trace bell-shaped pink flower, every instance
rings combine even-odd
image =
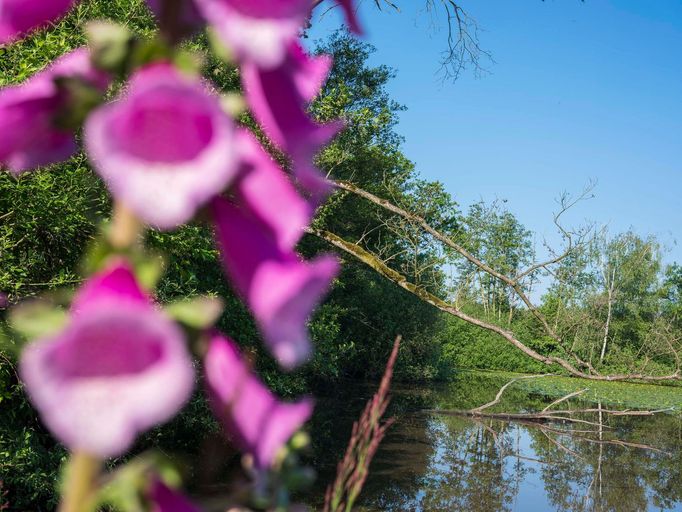
[[[210,92],[198,78],[186,76],[168,64],[156,64],[139,71],[132,78],[127,93],[115,102],[101,107],[90,116],[85,126],[85,144],[96,170],[105,181],[115,198],[125,204],[144,221],[158,229],[172,229],[190,220],[200,206],[227,187],[238,171],[233,122],[221,108],[218,96]]]
[[[59,440],[69,448],[104,458],[120,455],[129,449],[138,434],[171,418],[190,397],[194,383],[194,373],[181,328],[154,306],[138,285],[128,264],[122,261],[115,261],[101,273],[91,278],[76,295],[70,322],[64,330],[53,336],[33,342],[23,352],[20,363],[20,373],[29,395],[46,425]]]
[[[25,35],[32,30],[42,27],[56,20],[65,14],[74,4],[76,0],[0,0],[0,45],[11,42]]]
[[[267,154],[249,130],[240,130],[237,141],[240,149],[241,159],[240,176],[232,189],[239,203],[246,205],[248,212],[275,241],[279,249],[284,252],[292,250],[301,238],[314,213],[312,205],[301,196],[283,171],[271,156]]]
[[[199,512],[200,509],[190,502],[187,497],[165,485],[165,484],[156,478],[151,484],[149,491],[149,500],[151,503],[151,512]]]
[[[237,205],[223,198],[216,198],[212,204],[216,228],[217,241],[226,271],[235,287],[245,300],[255,318],[267,345],[282,367],[291,369],[310,359],[311,349],[306,323],[314,308],[320,301],[338,271],[338,262],[333,256],[321,256],[309,262],[303,261],[291,250],[282,250],[277,238],[272,235],[274,226],[266,227],[257,217],[250,213],[251,207],[247,204]],[[268,195],[261,195],[257,201],[268,201]],[[286,217],[286,209],[281,216]]]
[[[88,49],[80,48],[61,57],[46,69],[33,76],[25,83],[0,89],[0,166],[6,167],[15,174],[37,167],[65,160],[75,153],[77,148],[73,131],[57,125],[55,118],[67,101],[66,93],[56,85],[55,80],[61,78],[79,78],[90,85],[103,91],[107,88],[109,82],[106,74],[95,69],[91,65]]]
[[[251,62],[245,62],[242,67],[242,80],[248,103],[254,116],[270,140],[291,156],[294,172],[302,186],[306,189],[317,199],[329,190],[324,179],[312,164],[315,154],[335,136],[344,125],[339,121],[320,124],[311,119],[307,112],[309,102],[316,96],[326,77],[331,66],[331,62],[328,56],[308,57],[298,43],[291,43],[288,48],[286,58],[280,66],[270,69],[264,69]]]
[[[324,54],[316,55],[313,57],[307,55],[302,47],[297,41],[289,46],[286,63],[301,100],[308,103],[315,99],[319,94],[327,79],[333,65],[333,60],[331,56]]]
[[[200,12],[215,30],[222,41],[236,56],[242,62],[250,62],[262,68],[272,68],[279,65],[285,58],[287,46],[297,38],[304,25],[312,7],[312,0],[195,0]]]
[[[313,403],[309,398],[293,403],[282,402],[259,380],[242,357],[233,341],[216,334],[211,340],[204,364],[209,397],[212,407],[231,439],[239,449],[252,455],[257,468],[266,469],[272,466],[279,451],[312,415]]]

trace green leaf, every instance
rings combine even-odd
[[[106,238],[106,236],[100,235],[88,248],[82,269],[83,274],[90,275],[95,273],[106,267],[111,258],[123,257],[131,263],[134,269],[136,277],[143,288],[148,291],[155,289],[162,275],[165,268],[165,260],[162,254],[144,250],[135,247],[127,250],[121,251],[113,247]]]
[[[137,44],[133,46],[130,57],[130,69],[136,69],[157,61],[165,61],[173,59],[173,50],[161,37],[157,37],[149,39],[137,41]]]
[[[223,310],[224,304],[219,298],[215,298],[203,296],[168,304],[165,309],[167,313],[178,321],[189,327],[197,329],[205,329],[211,327],[219,318]]]
[[[144,512],[148,509],[143,498],[151,477],[158,477],[167,485],[174,487],[180,486],[181,477],[179,472],[170,459],[157,452],[149,452],[139,456],[116,469],[107,482],[98,492],[97,501],[100,506],[110,505],[123,512]]]
[[[142,287],[148,290],[153,290],[156,286],[162,275],[164,270],[165,264],[164,258],[160,255],[146,254],[138,258],[133,258],[133,262],[135,270],[136,276]]]
[[[227,46],[223,44],[220,38],[217,34],[215,30],[211,28],[207,28],[207,32],[208,40],[210,47],[214,54],[220,59],[226,63],[231,64],[235,62],[234,54],[232,52]]]
[[[55,334],[64,328],[68,321],[68,316],[65,310],[54,306],[48,303],[37,301],[26,303],[12,309],[9,315],[9,324],[13,329],[27,340],[32,340],[38,338]]]
[[[120,73],[125,67],[131,47],[133,36],[131,32],[124,26],[119,24],[107,21],[92,21],[87,24],[85,29],[93,61],[96,66],[101,69],[113,72]]]
[[[186,74],[199,76],[206,64],[206,56],[200,52],[189,50],[180,50],[176,52],[173,60],[175,65]]]

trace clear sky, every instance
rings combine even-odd
[[[554,239],[550,214],[556,207],[554,200],[563,191],[578,192],[591,180],[597,180],[596,198],[581,205],[568,220],[578,223],[585,218],[608,226],[612,233],[632,228],[640,234],[655,234],[670,248],[666,261],[682,261],[682,222],[682,2],[678,0],[506,0],[461,0],[461,4],[479,23],[481,47],[491,52],[496,63],[488,65],[491,73],[478,78],[467,72],[456,83],[443,83],[437,72],[440,53],[445,47],[446,32],[433,29],[429,16],[422,11],[426,0],[399,0],[403,12],[377,11],[373,1],[367,0],[359,8],[369,41],[378,48],[372,63],[389,65],[399,72],[388,88],[393,98],[409,108],[401,115],[398,130],[406,139],[403,149],[424,177],[441,181],[464,208],[478,200],[506,199],[508,206],[527,227],[550,240]],[[333,13],[316,22],[311,37],[324,37],[340,23],[338,15]]]

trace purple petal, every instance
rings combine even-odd
[[[0,0],[0,45],[9,43],[25,35],[29,32],[55,21],[66,13],[74,4],[75,0]]]
[[[239,202],[246,205],[249,212],[276,241],[281,251],[292,250],[304,233],[304,229],[312,219],[313,209],[309,202],[302,198],[276,162],[268,155],[250,132],[242,130],[239,135],[238,143],[242,153],[242,167],[241,176],[234,188]]]
[[[289,46],[287,57],[283,64],[273,69],[266,70],[248,62],[242,65],[242,78],[247,100],[254,116],[264,130],[269,139],[289,154],[293,162],[293,171],[303,186],[307,188],[315,198],[330,188],[322,186],[323,178],[312,166],[313,157],[343,128],[343,123],[338,121],[320,125],[312,120],[306,111],[308,103],[315,94],[327,74],[330,64],[327,57],[310,58],[304,53],[298,44],[294,43]]]
[[[306,54],[302,46],[297,43],[292,43],[289,48],[288,65],[297,89],[302,99],[308,102],[312,101],[319,93],[327,79],[333,64],[333,60],[331,56],[324,54],[311,57]]]
[[[291,369],[308,360],[311,354],[311,347],[306,323],[315,308],[322,300],[339,269],[338,261],[332,256],[323,256],[307,263],[294,258],[288,261],[272,261],[262,264],[252,282],[252,292],[251,309],[260,312],[259,321],[264,338],[269,342],[273,354],[284,368]]]
[[[182,494],[170,488],[156,478],[152,484],[149,494],[149,497],[152,504],[151,512],[199,512],[199,508],[195,506]]]
[[[177,325],[146,301],[139,300],[139,287],[131,287],[129,270],[119,264],[85,284],[76,301],[81,306],[69,325],[58,335],[31,343],[23,352],[20,363],[20,374],[30,397],[46,425],[59,440],[72,450],[80,450],[103,458],[117,456],[129,449],[138,434],[171,418],[190,397],[194,382],[192,363],[185,345],[184,335]]]
[[[81,47],[62,56],[53,62],[48,68],[34,76],[33,80],[42,79],[40,80],[51,81],[58,77],[77,77],[87,82],[102,91],[106,90],[110,84],[111,78],[109,74],[94,67],[90,59],[90,53],[87,47]]]
[[[103,91],[107,87],[109,80],[107,75],[94,69],[91,65],[88,50],[81,48],[65,55],[21,85],[8,87],[0,90],[0,165],[6,165],[11,172],[18,174],[27,170],[67,159],[77,150],[73,132],[57,127],[54,119],[59,110],[64,107],[64,99],[53,81],[60,77],[79,77]]]
[[[298,37],[312,8],[312,1],[306,0],[196,0],[197,7],[204,17],[214,28],[224,44],[242,61],[248,61],[264,68],[271,68],[277,66],[285,59],[287,46]]]
[[[306,109],[309,102],[317,93],[325,78],[330,65],[329,57],[308,57],[297,43],[289,45],[286,60],[278,67],[266,70],[250,62],[243,64],[242,79],[247,98],[254,115],[264,129],[269,139],[286,151],[291,153],[297,146],[311,143],[306,139],[313,134],[316,144],[321,137],[314,134],[321,127],[307,115]]]
[[[72,312],[77,313],[87,309],[89,305],[98,303],[103,300],[122,301],[137,303],[149,303],[149,299],[140,286],[136,279],[131,266],[128,262],[121,258],[110,263],[104,270],[93,276],[83,285],[74,298],[72,305]]]
[[[292,251],[282,251],[265,228],[248,213],[248,205],[238,206],[224,199],[217,199],[212,202],[218,244],[226,270],[236,288],[243,297],[255,317],[266,343],[280,364],[287,369],[291,369],[305,362],[310,357],[311,345],[306,326],[306,321],[323,296],[338,271],[338,261],[330,256],[322,256],[310,262],[303,261]]]
[[[293,403],[286,403],[279,401],[251,370],[240,354],[234,342],[217,334],[212,338],[205,360],[205,369],[208,391],[212,406],[233,441],[241,450],[254,456],[256,466],[262,469],[271,467],[275,460],[277,453],[311,416],[313,407],[312,400],[306,399]]]
[[[237,173],[236,149],[233,123],[221,108],[218,97],[210,93],[199,80],[182,75],[169,65],[162,64],[149,67],[137,72],[131,81],[128,93],[117,101],[102,107],[91,115],[85,127],[86,147],[97,171],[107,183],[114,197],[128,206],[144,221],[159,229],[172,229],[190,220],[200,206],[227,187]]]

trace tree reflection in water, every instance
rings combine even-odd
[[[489,420],[479,421],[458,417],[427,416],[408,411],[453,402],[450,393],[456,390],[450,389],[423,394],[415,401],[415,391],[397,392],[394,398],[394,413],[398,418],[377,455],[359,510],[366,511],[463,511],[480,512],[503,511],[613,511],[682,510],[682,418],[666,414],[649,417],[602,417],[603,440],[617,439],[658,447],[658,451],[589,442],[579,437],[549,433],[537,427]],[[592,427],[560,425],[559,429],[573,428],[577,431]],[[524,408],[524,397],[514,396],[518,408]],[[598,414],[590,419],[598,423]]]

